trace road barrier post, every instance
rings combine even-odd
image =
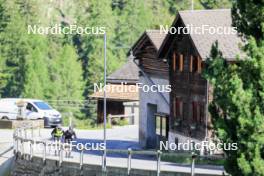
[[[192,153],[192,158],[191,171],[191,176],[195,176],[195,160],[197,156],[195,153]]]
[[[17,155],[19,148],[19,142],[17,136],[15,139],[15,143],[16,149],[15,147],[15,152]]]
[[[162,153],[159,149],[157,152],[157,176],[160,176],[160,165],[161,155]]]
[[[131,148],[128,148],[128,156],[127,167],[128,171],[127,169],[127,174],[130,175],[131,168],[131,164],[132,152]]]
[[[83,158],[84,150],[82,149],[80,153],[80,169],[84,168],[83,167]]]
[[[31,140],[33,141],[30,140],[30,160],[32,160],[33,156],[33,142],[35,141]]]
[[[46,142],[42,143],[44,144],[43,153],[43,163],[47,162],[46,161],[46,144],[47,146]]]
[[[102,160],[102,175],[105,176],[107,172],[106,165],[106,153],[107,152],[103,151]]]
[[[59,158],[59,166],[61,167],[62,162],[63,158],[63,151],[60,147],[59,149],[59,156],[58,154]]]
[[[24,142],[22,138],[21,141],[21,155],[23,159],[24,153]]]

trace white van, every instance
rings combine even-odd
[[[18,108],[17,103],[20,101],[26,102],[25,109],[25,118],[28,119],[32,120],[37,119],[44,119],[44,123],[45,127],[55,126],[59,124],[61,124],[62,120],[61,119],[61,115],[58,111],[54,109],[47,103],[41,100],[33,99],[29,99],[9,98],[2,98],[4,99],[0,99],[0,119],[13,120],[17,119],[18,113]]]

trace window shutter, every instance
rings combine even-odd
[[[191,54],[190,58],[190,62],[189,69],[191,73],[193,70],[193,56]]]
[[[179,67],[179,71],[181,71],[182,73],[183,69],[183,54],[180,54]]]

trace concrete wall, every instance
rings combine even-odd
[[[165,113],[169,114],[170,110],[169,106],[159,93],[155,92],[145,92],[144,93],[142,89],[140,89],[139,94],[140,98],[139,127],[139,142],[142,147],[147,148],[148,148],[148,146],[147,141],[152,138],[156,137],[155,131],[154,133],[149,129],[155,128],[155,122],[153,125],[153,119],[148,119],[153,117],[148,117],[148,105],[156,105],[157,107],[157,112]],[[153,75],[149,75],[152,81],[157,85],[168,85],[169,83],[168,79]],[[144,76],[140,76],[139,81],[141,83],[144,85],[151,85],[150,81],[146,78]],[[163,93],[163,94],[166,99],[168,103],[169,101],[169,93]]]

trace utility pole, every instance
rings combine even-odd
[[[105,90],[106,84],[106,73],[107,69],[106,62],[106,46],[107,36],[105,31],[104,36],[104,134],[103,132],[104,140],[104,144],[105,146],[103,156],[103,165],[102,167],[104,168],[102,168],[105,173],[106,171],[106,125],[107,121],[106,116],[106,88]]]

